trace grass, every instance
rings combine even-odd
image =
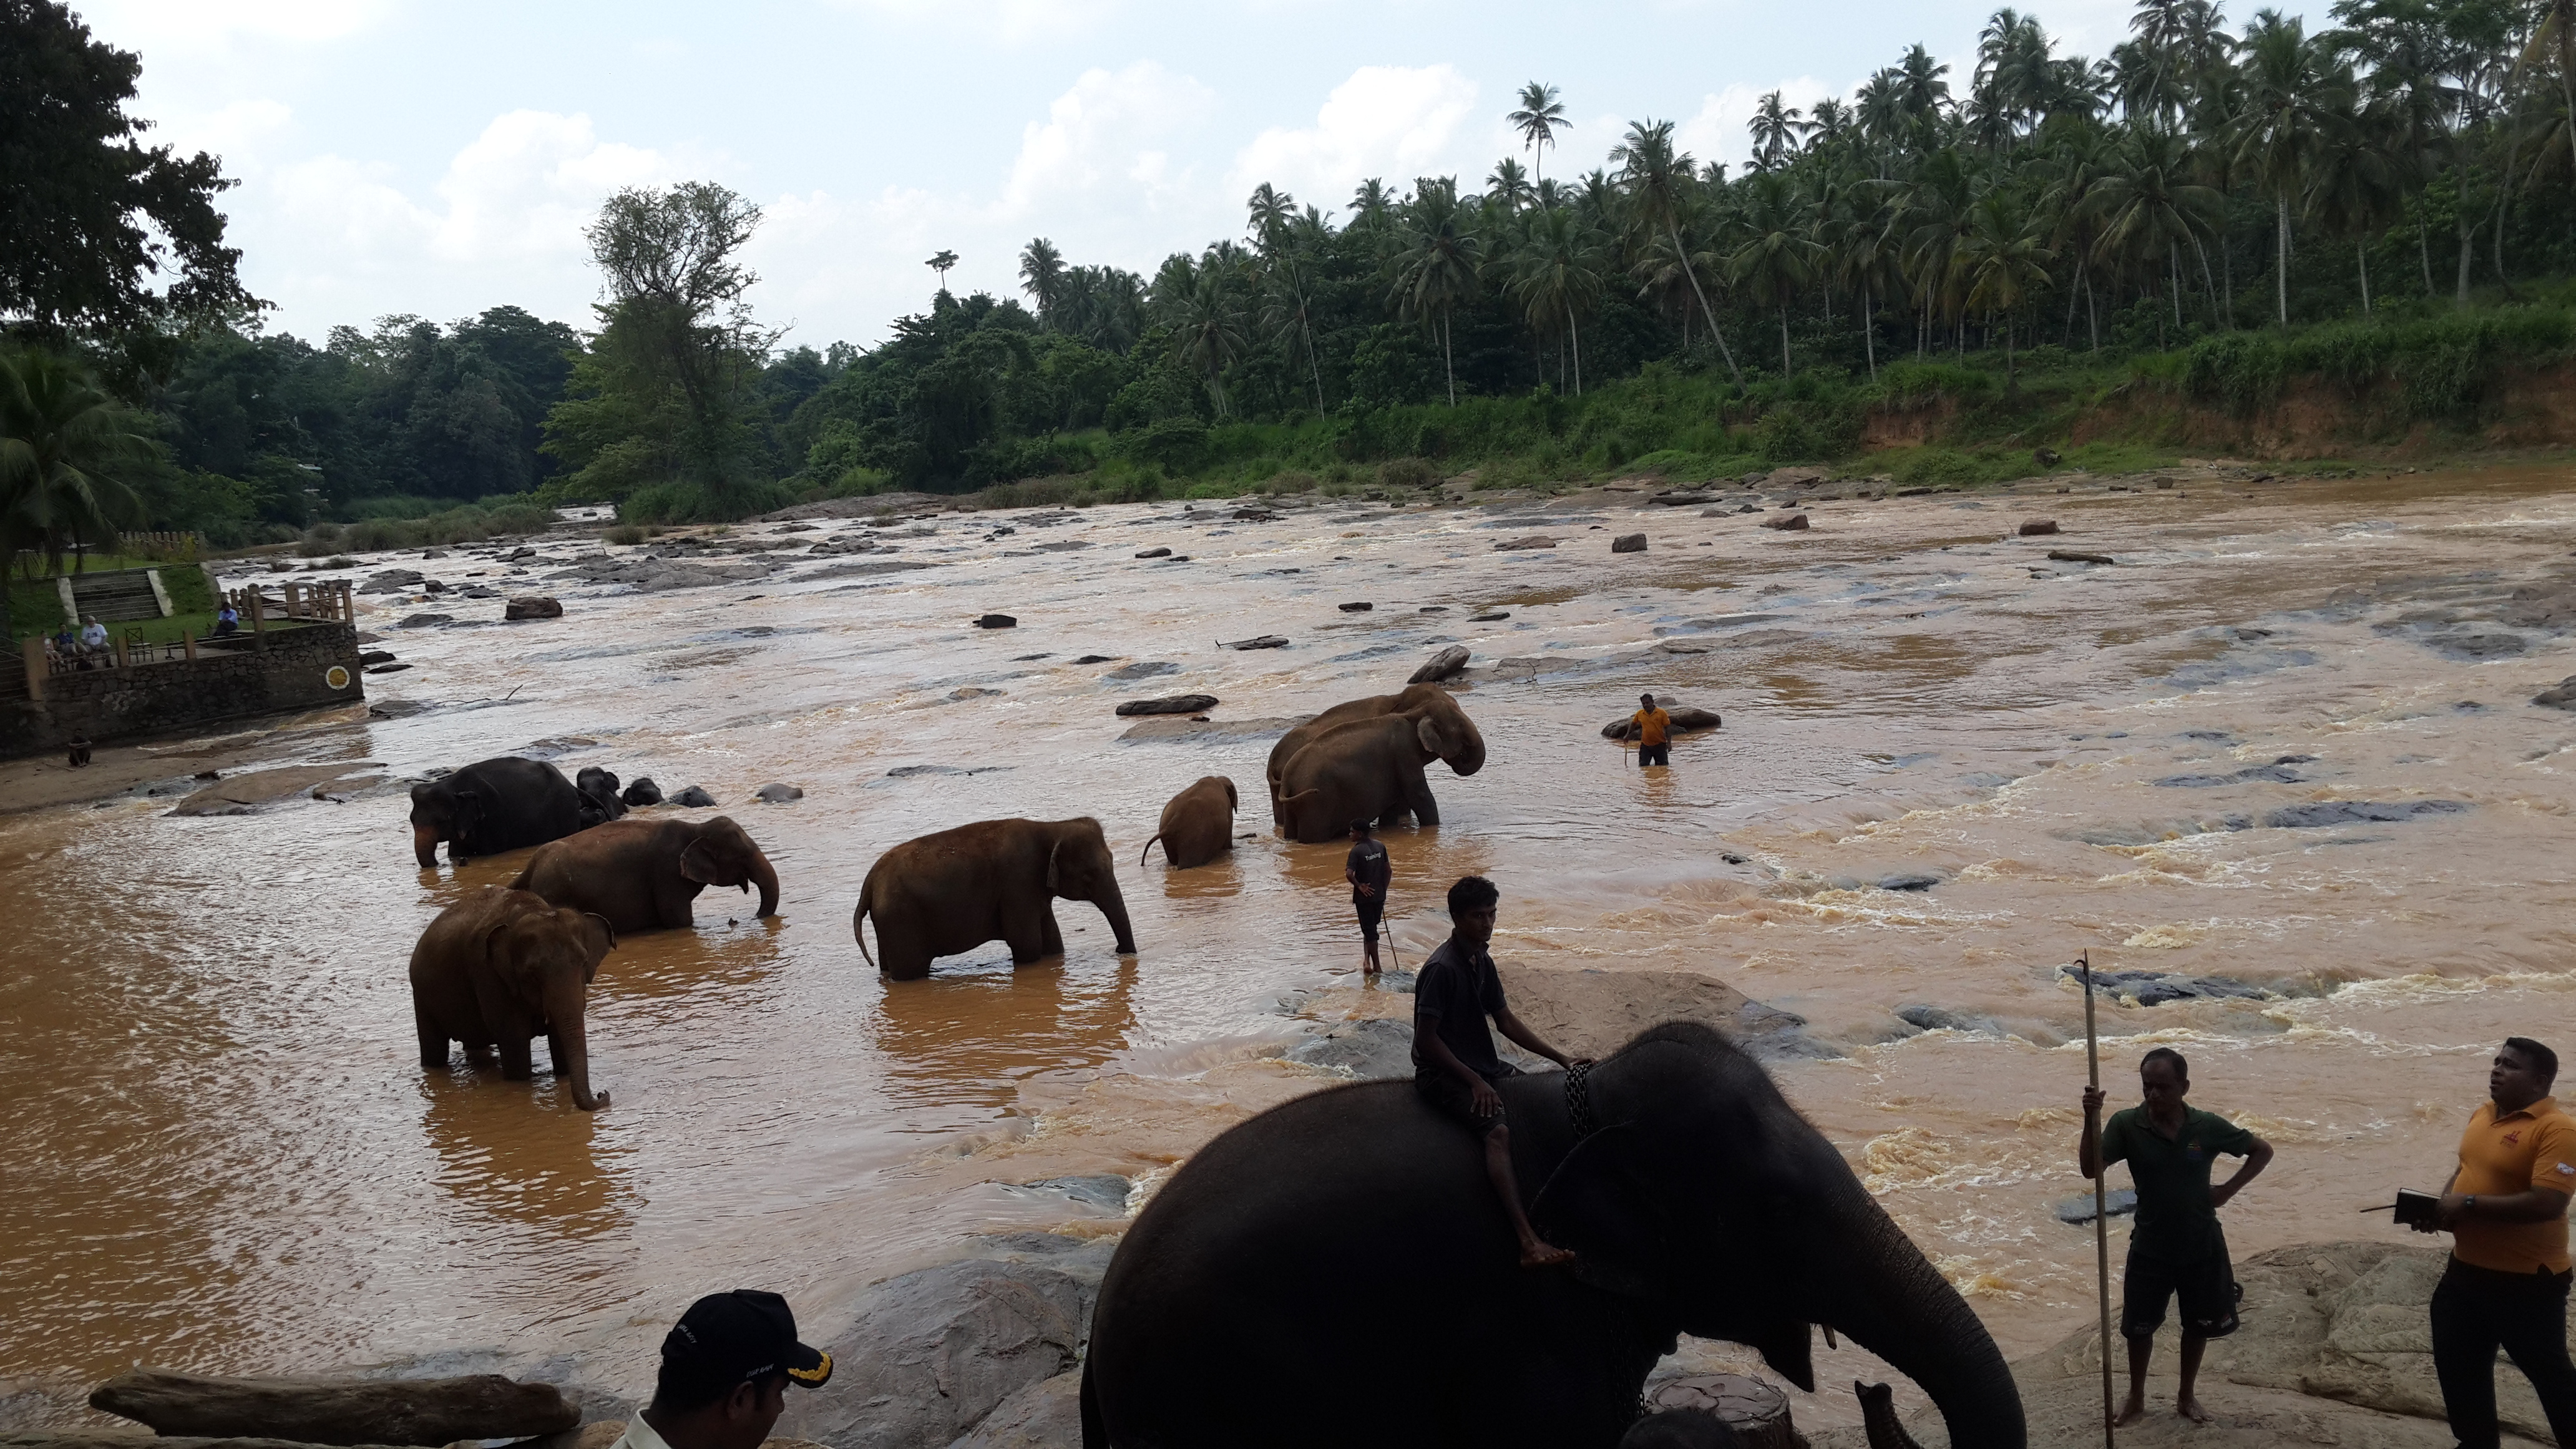
[[[203,570],[194,564],[160,564],[134,560],[118,562],[120,567],[152,567],[160,569],[162,583],[175,613],[166,618],[109,623],[110,632],[123,637],[130,631],[148,642],[175,642],[190,632],[201,637],[213,630],[217,603],[214,590]],[[58,632],[63,627],[62,610],[53,575],[31,580],[13,572],[8,579],[8,602],[12,646],[27,638]],[[93,558],[91,572],[103,571],[104,560]]]

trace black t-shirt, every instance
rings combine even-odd
[[[1354,877],[1354,900],[1362,899],[1356,887],[1363,884],[1377,887],[1375,900],[1382,905],[1391,876],[1391,861],[1383,843],[1373,838],[1354,843],[1346,862],[1346,871]]]
[[[1490,953],[1481,948],[1465,946],[1453,938],[1434,951],[1417,974],[1413,1062],[1418,1072],[1443,1069],[1426,1054],[1420,1042],[1424,1031],[1434,1032],[1463,1065],[1491,1081],[1506,1072],[1495,1050],[1486,1017],[1506,1010],[1504,993]]]

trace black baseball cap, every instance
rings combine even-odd
[[[779,1294],[758,1290],[739,1289],[702,1297],[690,1306],[666,1337],[661,1350],[665,1364],[687,1380],[729,1387],[783,1372],[795,1383],[810,1388],[822,1387],[832,1375],[831,1355],[800,1343],[791,1309]]]

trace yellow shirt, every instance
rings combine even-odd
[[[2576,1123],[2558,1109],[2553,1097],[2545,1097],[2525,1108],[2499,1116],[2493,1101],[2481,1105],[2474,1114],[2459,1147],[2459,1170],[2451,1189],[2454,1193],[2502,1196],[2540,1187],[2576,1196]],[[2454,1230],[2454,1256],[2472,1266],[2519,1274],[2569,1271],[2568,1223],[2564,1212],[2545,1221],[2518,1223],[2465,1221]]]
[[[1640,710],[1631,717],[1638,730],[1638,742],[1644,746],[1657,746],[1669,743],[1670,717],[1668,712],[1660,708],[1649,710]]]

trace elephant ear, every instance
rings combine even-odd
[[[1051,845],[1048,853],[1045,874],[1045,889],[1050,896],[1057,894],[1060,884],[1060,876],[1058,859],[1064,840],[1060,835]]]
[[[1239,810],[1239,798],[1236,787],[1229,777],[1225,782],[1225,787],[1230,811]]]
[[[1415,721],[1415,735],[1420,746],[1426,753],[1435,757],[1445,757],[1447,753],[1446,745],[1437,722],[1430,716],[1426,715]]]
[[[1531,1204],[1531,1221],[1550,1242],[1576,1252],[1575,1277],[1594,1287],[1631,1298],[1660,1299],[1669,1295],[1671,1280],[1670,1224],[1649,1185],[1653,1178],[1642,1159],[1645,1142],[1640,1128],[1613,1125],[1584,1138],[1560,1163]]]
[[[460,833],[479,823],[483,813],[481,797],[471,790],[458,790],[454,795],[456,820]]]
[[[721,885],[730,883],[720,879],[721,868],[707,839],[703,835],[690,843],[681,853],[677,862],[679,871],[685,879],[703,885],[712,884]]]

